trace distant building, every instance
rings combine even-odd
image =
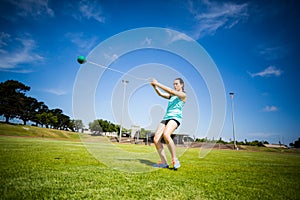
[[[264,144],[265,147],[272,148],[285,148],[283,149],[289,148],[285,145],[281,144]]]
[[[175,145],[184,145],[188,143],[194,142],[194,139],[192,138],[187,134],[186,134],[174,133],[176,134],[172,134],[171,137],[173,140]],[[149,133],[148,137],[148,142],[149,142],[153,143],[154,135],[154,133]],[[164,143],[165,143],[164,138],[162,138],[161,142]]]

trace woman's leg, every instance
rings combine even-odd
[[[165,125],[161,123],[158,126],[154,136],[154,143],[156,147],[158,153],[160,157],[161,161],[163,164],[167,164],[167,159],[164,151],[163,144],[161,142],[162,137],[164,130],[166,126],[167,125]]]
[[[176,156],[175,145],[172,138],[171,139],[171,135],[178,126],[178,125],[174,120],[170,120],[164,129],[163,134],[164,139],[166,142],[168,146],[169,151],[170,151],[172,158],[172,160],[178,159],[177,158]]]

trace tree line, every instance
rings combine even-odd
[[[89,123],[89,129],[94,132],[117,132],[119,136],[120,129],[120,125],[115,124],[109,121],[101,119],[97,119],[92,122]],[[139,137],[142,138],[146,138],[147,133],[150,133],[151,131],[152,130],[147,130],[143,128],[142,127],[139,131]],[[126,133],[130,134],[132,130],[122,127],[122,133]]]
[[[299,139],[289,144],[290,146],[296,148],[300,148],[300,138],[297,138]]]
[[[89,128],[91,131],[106,132],[119,132],[120,128],[120,126],[106,120],[100,119],[96,119],[98,120],[94,120],[94,121],[89,123]],[[123,129],[122,132],[124,129],[123,127]]]
[[[268,141],[257,141],[259,140],[250,141],[250,142],[245,139],[245,141],[236,141],[236,145],[243,145],[256,146],[263,147],[265,143],[266,144],[269,144]],[[227,142],[223,140],[222,139],[222,138],[217,139],[219,140],[204,138],[199,138],[195,140],[198,142],[206,142],[210,143],[227,144],[234,144],[234,141],[231,141]]]
[[[62,110],[58,108],[50,109],[45,103],[38,100],[25,94],[30,90],[30,87],[18,81],[14,80],[9,80],[0,83],[0,116],[5,116],[5,122],[9,123],[11,119],[18,119],[22,120],[25,126],[29,121],[34,122],[36,126],[40,126],[48,128],[52,128],[64,130],[68,130],[77,131],[82,128],[83,128],[83,124],[81,120],[71,120],[69,116],[65,115]]]

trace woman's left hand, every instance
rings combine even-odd
[[[152,86],[156,86],[158,82],[157,81],[156,79],[153,79],[151,83]]]

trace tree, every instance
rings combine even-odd
[[[257,140],[253,140],[255,141],[249,142],[250,147],[251,146],[264,146],[263,143],[263,142]]]
[[[74,128],[74,130],[78,132],[79,130],[84,128],[84,126],[82,120],[71,120],[72,125]]]
[[[22,105],[25,99],[26,99],[25,92],[30,90],[30,87],[27,86],[22,83],[19,82],[14,80],[8,80],[0,84],[0,115],[4,115],[6,119],[6,123],[8,123],[10,118],[12,118],[17,117],[21,115],[23,111],[23,105]]]
[[[72,129],[74,128],[69,125],[71,125],[70,122],[70,117],[64,114],[61,114],[57,116],[58,118],[58,120],[59,124],[58,122],[59,127],[58,128],[62,130],[67,130],[69,129],[67,128]]]
[[[298,138],[298,140],[293,143],[288,144],[292,147],[296,148],[300,148],[300,138]]]
[[[54,124],[57,123],[57,118],[53,113],[49,112],[42,112],[44,113],[39,113],[36,115],[38,120],[39,120],[39,122],[42,126],[45,125],[47,129],[48,127],[49,129],[49,126]]]
[[[147,130],[143,128],[141,128],[140,131],[140,138],[146,138],[148,133],[151,133],[151,130]]]
[[[70,122],[70,117],[62,113],[64,112],[60,109],[56,108],[57,109],[48,110],[49,124],[52,128],[63,130],[67,130],[68,128],[73,130],[73,126],[71,126],[72,124]]]
[[[226,144],[226,142],[222,140],[221,136],[217,142],[218,143],[222,144]]]
[[[43,127],[44,123],[44,117],[46,117],[41,114],[46,113],[50,110],[49,109],[47,105],[46,106],[44,102],[38,102],[37,105],[38,103],[37,107],[38,105],[37,111],[34,117],[33,116],[33,121],[36,122],[36,126],[40,125],[39,124]]]
[[[73,129],[73,123],[71,123],[69,116],[63,114],[63,111],[60,109],[55,109],[49,110],[48,106],[43,102],[39,102],[34,98],[25,96],[25,92],[30,90],[30,88],[22,83],[14,80],[9,80],[0,84],[0,116],[3,115],[6,119],[7,124],[11,118],[18,118],[23,120],[24,126],[30,120],[36,123],[37,127],[40,123],[43,127],[45,124],[48,129],[48,127],[66,130],[69,129]]]
[[[52,115],[56,117],[56,120],[54,121],[52,121],[51,126],[56,129],[62,128],[61,127],[63,122],[62,121],[64,120],[62,114],[63,111],[60,109],[54,109],[50,110],[47,112],[52,113]]]
[[[89,123],[89,129],[92,131],[96,131],[103,132],[102,129],[102,128],[99,123],[98,120],[94,120],[93,122]]]
[[[268,141],[264,141],[263,144],[269,144],[269,142]]]
[[[23,120],[23,124],[26,125],[27,121],[31,120],[33,121],[38,110],[39,106],[38,101],[34,98],[30,97],[26,97],[22,103],[23,106],[21,110],[20,119]]]
[[[120,127],[118,126],[120,125],[116,125],[106,120],[98,119],[99,120],[95,120],[91,123],[89,123],[89,126],[90,130],[94,131],[105,132],[119,132]]]

